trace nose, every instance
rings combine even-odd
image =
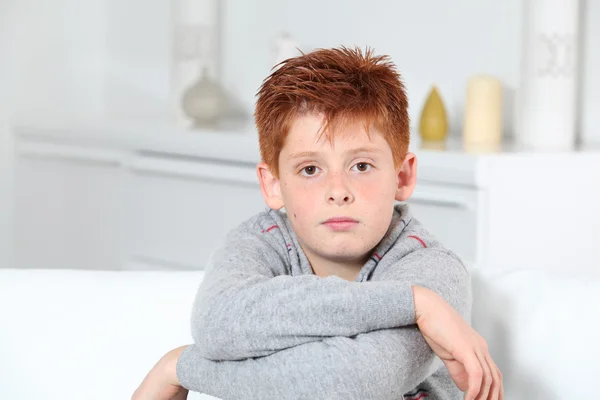
[[[349,204],[354,201],[354,197],[350,189],[346,178],[343,173],[333,173],[330,177],[330,182],[328,190],[326,195],[327,203],[331,204],[340,205]]]

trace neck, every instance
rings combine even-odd
[[[322,277],[333,276],[337,276],[340,278],[350,281],[355,281],[362,268],[368,259],[368,255],[356,260],[333,260],[325,259],[315,254],[310,254],[305,251],[306,256],[310,264],[315,275]]]

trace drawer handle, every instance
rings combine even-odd
[[[101,151],[90,149],[60,146],[37,144],[28,144],[22,143],[18,149],[19,156],[30,158],[45,159],[56,159],[106,165],[115,166],[119,166],[123,163],[120,155],[112,152]]]
[[[177,161],[155,158],[141,157],[131,161],[130,168],[134,171],[144,173],[149,173],[166,176],[173,176],[193,179],[214,180],[256,185],[258,184],[258,179],[254,170],[249,168],[243,168],[227,165],[221,165],[203,162]]]
[[[435,198],[420,197],[416,195],[412,197],[407,201],[408,205],[412,203],[440,207],[447,207],[461,209],[468,209],[470,208],[468,204],[454,200]]]

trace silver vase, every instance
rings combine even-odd
[[[186,115],[192,120],[194,128],[212,128],[217,126],[224,113],[225,99],[224,93],[220,85],[209,77],[207,68],[203,66],[199,79],[194,82],[191,86],[184,91],[182,101],[182,108]]]

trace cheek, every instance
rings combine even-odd
[[[311,212],[315,210],[316,198],[320,196],[320,193],[317,185],[307,185],[300,182],[293,182],[283,187],[283,191],[284,201],[288,210],[292,212],[289,214],[297,218],[301,216],[310,215]],[[295,189],[290,189],[292,187]]]
[[[356,186],[360,197],[365,200],[369,201],[369,203],[387,203],[394,200],[396,187],[394,182],[389,179],[383,179],[379,179],[365,180]]]

